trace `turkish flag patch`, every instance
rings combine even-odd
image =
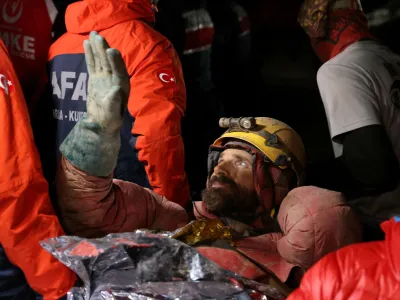
[[[9,74],[3,75],[5,74],[0,74],[0,89],[1,89],[6,93],[4,94],[9,95],[14,89],[14,83],[11,79],[11,77]]]
[[[176,78],[174,74],[171,70],[167,69],[168,70],[160,70],[157,72],[157,76],[160,81],[165,84],[175,84],[176,82]]]

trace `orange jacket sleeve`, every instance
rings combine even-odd
[[[335,285],[332,281],[336,279],[341,278],[341,273],[342,271],[339,266],[339,262],[337,260],[336,253],[331,253],[325,257],[321,260],[309,270],[306,273],[302,279],[301,283],[299,288],[289,295],[288,300],[303,300],[314,299],[312,300],[334,299],[339,291],[339,287]]]
[[[122,232],[127,232],[142,228],[158,229],[171,231],[187,224],[188,218],[184,208],[149,190],[130,182],[113,179],[112,173],[107,177],[98,177],[89,175],[72,165],[66,158],[62,157],[57,174],[57,179],[56,183],[59,206],[65,228],[69,233],[85,237],[101,237],[109,233]]]
[[[189,188],[184,168],[184,148],[181,133],[181,122],[186,106],[186,91],[180,61],[176,52],[172,46],[166,39],[155,46],[149,54],[138,66],[134,71],[131,80],[131,96],[128,103],[129,112],[136,119],[132,131],[133,135],[138,136],[136,144],[139,159],[145,166],[149,181],[155,192],[184,207],[189,199]]]
[[[6,252],[8,259],[22,270],[28,282],[33,289],[44,296],[44,299],[57,299],[67,293],[70,288],[74,285],[76,278],[73,272],[53,257],[40,246],[39,241],[64,234],[57,218],[52,208],[48,194],[48,185],[42,174],[40,160],[33,140],[27,108],[17,76],[9,59],[4,44],[0,41],[0,139],[1,143],[0,160],[0,243]]]
[[[372,278],[368,278],[368,274],[375,274],[381,270],[386,270],[391,268],[385,268],[377,262],[377,256],[384,263],[386,258],[383,254],[385,251],[383,242],[375,242],[355,244],[342,248],[325,256],[306,272],[301,281],[299,288],[289,295],[288,300],[306,300],[310,299],[315,300],[335,299],[339,300],[356,299],[380,299],[382,298],[372,297],[368,290],[378,288],[379,284],[375,288]],[[373,272],[369,273],[369,268],[373,268]],[[387,274],[381,274],[382,278]]]
[[[342,248],[335,252],[327,255],[323,258],[304,275],[299,288],[292,293],[287,299],[290,300],[318,300],[333,299],[337,300],[392,299],[398,299],[399,281],[399,241],[400,225],[396,216],[392,219],[381,224],[381,227],[385,234],[385,240],[355,244]]]

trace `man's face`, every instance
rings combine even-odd
[[[254,212],[258,205],[258,199],[254,188],[253,167],[253,156],[249,153],[243,150],[235,149],[227,149],[222,152],[219,158],[217,166],[214,169],[214,171],[207,184],[207,188],[203,192],[202,199],[208,210],[217,215],[229,216],[233,212]]]

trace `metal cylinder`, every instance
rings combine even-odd
[[[256,127],[256,119],[253,117],[249,117],[245,118],[241,118],[240,120],[240,123],[241,127],[242,127],[249,130]]]
[[[229,128],[230,126],[230,118],[220,118],[219,122],[219,126],[222,128]]]
[[[241,128],[247,130],[249,130],[255,127],[256,127],[256,119],[253,117],[242,117],[240,118],[221,118],[219,121],[219,126],[222,128],[232,128],[230,129],[237,128]]]

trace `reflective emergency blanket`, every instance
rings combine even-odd
[[[72,289],[68,294],[68,300],[149,299],[251,299],[285,299],[284,295],[275,287],[255,282],[239,276],[222,268],[199,253],[193,248],[177,240],[170,238],[173,233],[156,233],[145,230],[139,230],[131,233],[112,234],[100,239],[90,239],[68,236],[53,238],[41,243],[44,248],[76,273],[83,282],[83,287]]]

